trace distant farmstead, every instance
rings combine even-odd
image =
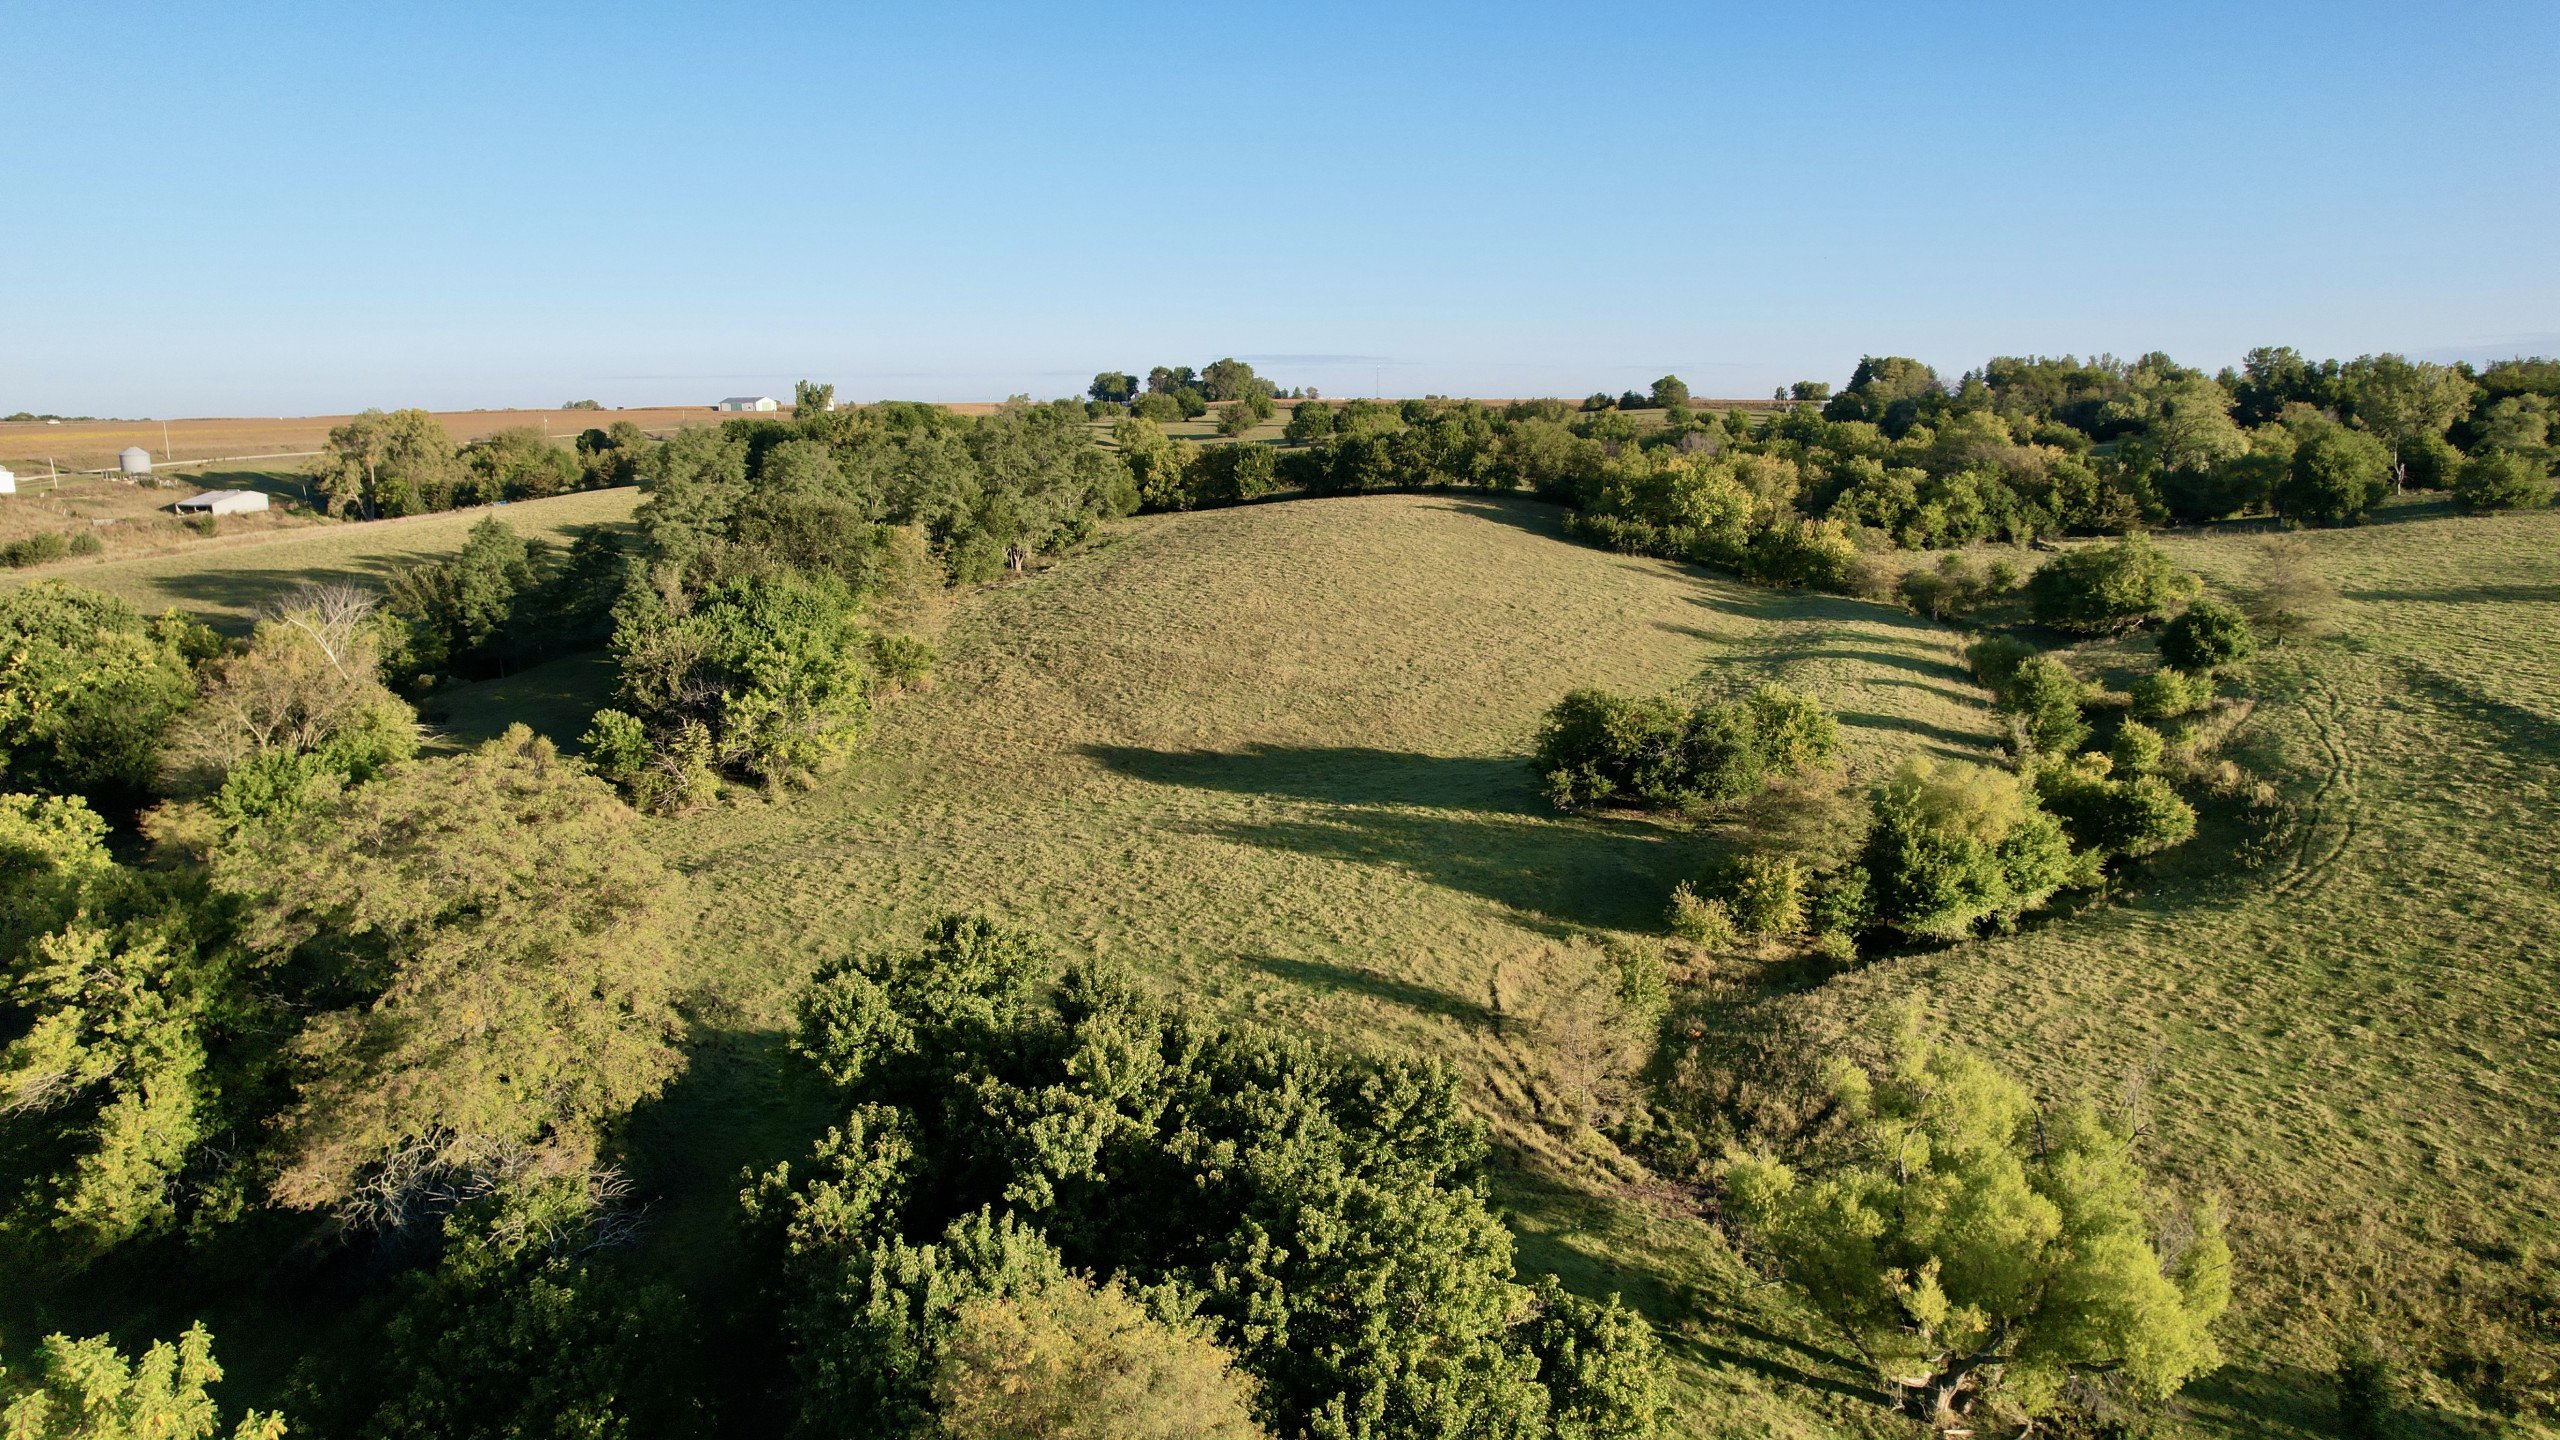
[[[779,401],[769,396],[730,397],[720,400],[714,408],[723,412],[774,412],[780,409]]]
[[[184,515],[222,515],[260,512],[269,509],[269,497],[263,492],[244,490],[214,490],[201,493],[176,503],[173,508],[176,513]]]

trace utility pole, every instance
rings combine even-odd
[[[163,419],[162,423],[164,434],[164,446],[163,459],[164,463],[173,460],[173,456],[167,420]]]

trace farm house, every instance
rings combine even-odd
[[[715,407],[720,412],[774,412],[780,410],[779,402],[770,396],[730,397],[720,400]]]
[[[214,490],[201,493],[175,503],[173,510],[180,515],[222,515],[260,512],[269,509],[269,497],[262,492],[246,490]]]

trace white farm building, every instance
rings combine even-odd
[[[269,497],[262,492],[245,490],[214,490],[201,493],[175,503],[173,510],[180,515],[223,515],[259,512],[269,509]]]
[[[718,401],[714,409],[724,412],[774,412],[780,409],[779,402],[769,395],[748,397],[729,397]]]
[[[0,466],[0,495],[16,494],[16,478],[13,472],[4,466]]]

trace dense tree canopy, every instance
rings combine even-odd
[[[602,783],[518,725],[504,737],[454,760],[408,762],[307,812],[292,828],[244,830],[214,861],[215,880],[250,906],[244,936],[259,960],[305,996],[310,1015],[291,1047],[297,1101],[280,1122],[279,1200],[397,1222],[422,1186],[452,1176],[588,1163],[601,1130],[677,1070],[669,959],[658,921],[676,881],[636,840],[632,816]]]
[[[2162,1243],[2173,1215],[2147,1188],[2124,1125],[2086,1106],[2036,1107],[2024,1089],[1975,1059],[1906,1028],[1889,1063],[1874,1073],[1843,1066],[1832,1082],[1851,1123],[1842,1154],[1813,1167],[1766,1156],[1738,1159],[1724,1176],[1738,1216],[1763,1255],[1905,1400],[1909,1412],[1944,1426],[1964,1419],[1987,1392],[2032,1416],[2054,1404],[2062,1381],[2075,1373],[2110,1372],[2159,1394],[2220,1363],[2210,1328],[2229,1300],[2229,1255],[2210,1205],[2191,1209],[2174,1244]]]
[[[1359,1437],[1469,1435],[1632,1437],[1653,1434],[1660,1401],[1651,1336],[1621,1310],[1511,1281],[1510,1240],[1482,1197],[1483,1138],[1444,1072],[1423,1064],[1352,1065],[1261,1032],[1229,1029],[1162,1007],[1107,970],[1074,967],[1053,1003],[1038,994],[1058,962],[1028,936],[980,921],[950,919],[921,951],[869,951],[825,966],[803,1000],[800,1048],[842,1093],[844,1118],[803,1166],[772,1172],[749,1199],[785,1256],[804,1434],[926,1434],[958,1322],[974,1306],[1023,1302],[1079,1270],[1143,1293],[1179,1296],[1259,1387],[1258,1416],[1277,1433]]]

